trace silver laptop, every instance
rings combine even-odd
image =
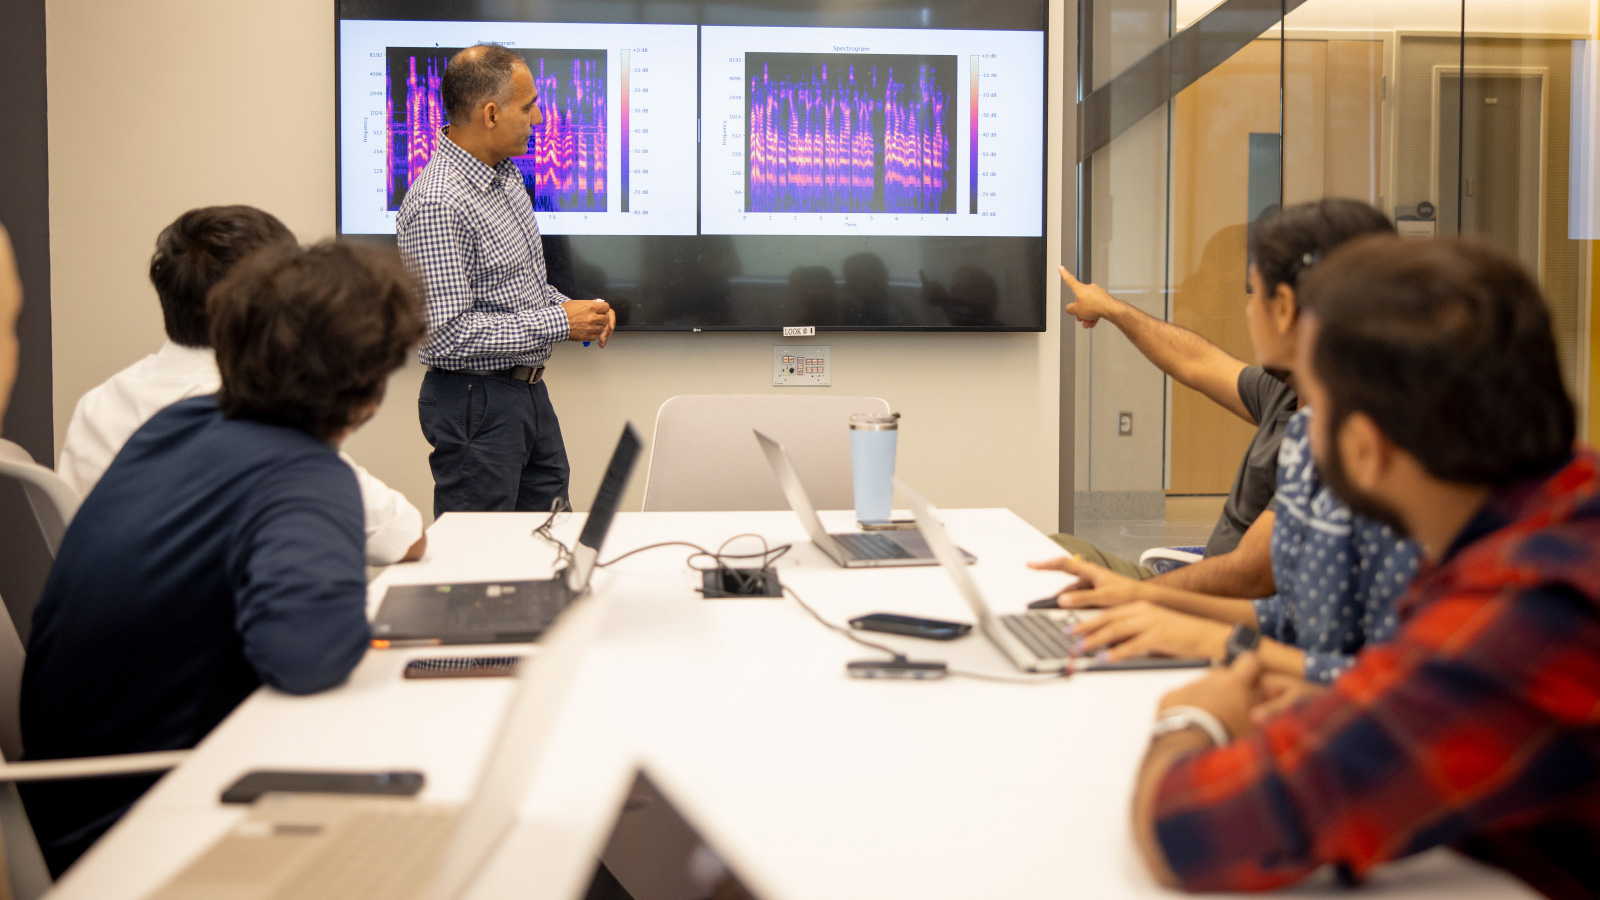
[[[482,773],[466,806],[423,803],[413,799],[302,794],[266,794],[233,830],[151,896],[149,900],[350,900],[450,900],[463,895],[515,822],[516,813],[549,742],[556,719],[585,652],[599,628],[607,604],[603,597],[585,596],[571,603],[552,627],[536,656],[521,665],[522,672]]]
[[[757,430],[752,430],[776,475],[785,496],[815,545],[842,567],[850,568],[867,567],[935,565],[937,561],[920,533],[916,531],[897,531],[838,533],[827,532],[786,451],[781,444]],[[976,558],[958,549],[958,553],[972,563]]]
[[[1202,667],[1210,665],[1210,660],[1160,657],[1144,657],[1117,661],[1085,660],[1077,658],[1074,642],[1064,630],[1084,616],[1099,614],[1092,611],[1055,610],[1032,610],[1017,614],[994,614],[948,536],[933,507],[899,478],[894,483],[906,499],[930,548],[976,617],[979,631],[1021,671],[1032,673],[1058,673],[1064,671]]]

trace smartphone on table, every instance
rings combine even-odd
[[[220,802],[231,804],[251,804],[263,794],[271,792],[356,794],[402,796],[412,796],[420,792],[425,783],[424,773],[413,771],[351,772],[279,770],[258,770],[247,773],[223,791]]]
[[[972,628],[969,624],[886,613],[874,613],[849,620],[849,624],[857,630],[874,631],[937,640],[952,640],[966,635]]]

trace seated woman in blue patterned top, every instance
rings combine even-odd
[[[1353,513],[1319,475],[1310,451],[1308,431],[1309,408],[1303,408],[1291,419],[1280,447],[1271,548],[1272,566],[1278,594],[1252,602],[1261,635],[1304,650],[1304,676],[1309,680],[1327,683],[1338,677],[1364,643],[1386,641],[1396,629],[1395,603],[1416,575],[1421,551],[1413,541],[1400,538],[1390,527]]]
[[[1079,583],[1059,597],[1061,607],[1107,607],[1104,613],[1077,626],[1084,653],[1119,659],[1151,654],[1222,659],[1235,624],[1257,629],[1263,639],[1257,649],[1264,664],[1274,670],[1324,683],[1334,680],[1364,644],[1388,639],[1395,626],[1394,605],[1417,571],[1419,550],[1387,527],[1354,514],[1321,479],[1307,445],[1307,409],[1300,409],[1287,425],[1279,451],[1276,492],[1270,512],[1256,525],[1270,532],[1270,582],[1275,593],[1262,599],[1215,596],[1127,578],[1080,559],[1064,558],[1034,565],[1079,575]],[[1354,200],[1328,199],[1291,207],[1257,223],[1252,232],[1251,298],[1246,308],[1252,342],[1260,364],[1294,384],[1293,366],[1298,311],[1293,294],[1302,274],[1336,246],[1361,235],[1393,230],[1376,209]],[[1275,288],[1267,292],[1262,268],[1272,270]]]

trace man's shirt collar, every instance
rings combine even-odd
[[[490,167],[451,140],[448,134],[450,125],[441,127],[435,152],[450,162],[470,185],[480,191],[486,191],[493,187],[498,187],[518,169],[510,159],[503,160],[494,167]]]

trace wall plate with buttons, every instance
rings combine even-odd
[[[831,386],[830,346],[805,345],[801,346],[773,346],[773,386]]]

